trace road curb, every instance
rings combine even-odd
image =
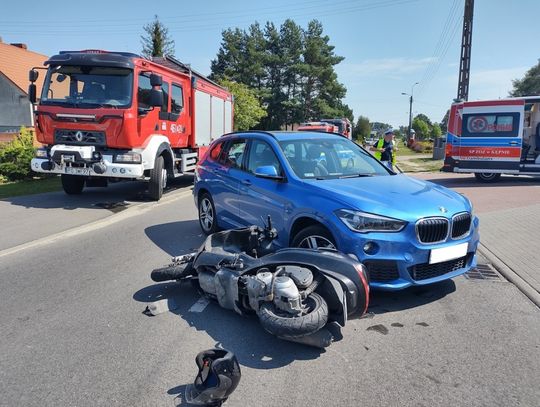
[[[507,265],[485,246],[480,242],[478,249],[481,255],[485,257],[495,268],[499,272],[509,281],[512,283],[540,309],[540,293]]]
[[[145,202],[131,206],[121,212],[113,213],[106,217],[93,222],[78,226],[44,237],[28,242],[9,248],[0,251],[0,258],[28,249],[37,247],[52,243],[71,237],[99,229],[101,228],[141,214],[148,211],[157,206],[168,204],[191,194],[192,185],[188,187],[183,188],[170,192],[158,202]]]

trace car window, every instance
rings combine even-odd
[[[280,146],[284,152],[285,157],[296,174],[301,178],[307,179],[311,178],[322,179],[356,176],[389,175],[388,171],[375,159],[364,150],[351,141],[343,138],[328,138],[326,139],[307,139],[289,140],[280,142]]]
[[[253,140],[250,148],[249,153],[247,168],[248,171],[254,174],[257,168],[263,166],[274,166],[276,169],[278,174],[281,174],[281,166],[277,157],[271,146],[267,142],[260,140]]]
[[[222,151],[222,147],[223,149],[224,142],[220,142],[215,145],[212,148],[208,156],[208,158],[210,161],[217,162],[219,159],[220,154]]]
[[[242,163],[244,155],[246,144],[246,140],[239,139],[237,140],[232,140],[227,146],[224,150],[220,157],[219,162],[223,165],[230,168],[241,168]]]

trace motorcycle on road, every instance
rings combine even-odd
[[[330,345],[334,337],[327,327],[328,322],[336,322],[343,327],[348,319],[361,317],[367,310],[369,298],[369,287],[366,269],[361,263],[348,256],[334,250],[287,248],[276,250],[273,243],[277,236],[269,218],[265,228],[256,226],[240,229],[222,231],[209,235],[197,252],[173,258],[169,266],[153,270],[151,274],[152,280],[158,282],[173,280],[190,280],[203,295],[218,302],[220,306],[243,315],[255,313],[264,329],[279,338],[322,348]]]

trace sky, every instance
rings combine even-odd
[[[0,36],[5,43],[26,43],[29,49],[47,55],[52,55],[61,50],[102,49],[140,53],[143,25],[152,21],[155,14],[168,27],[171,38],[175,41],[176,57],[202,73],[210,74],[210,61],[216,57],[221,41],[221,32],[229,27],[247,28],[251,23],[271,21],[278,26],[288,17],[304,28],[312,18],[321,21],[336,54],[346,59],[335,67],[339,81],[347,87],[345,102],[353,109],[355,119],[362,115],[373,121],[385,122],[395,127],[408,124],[409,98],[405,93],[414,95],[413,114],[425,113],[433,122],[440,122],[457,92],[464,0],[274,0],[270,2],[255,0],[144,1],[104,0],[60,2],[30,0],[22,1],[1,0]],[[522,77],[540,59],[540,26],[537,18],[540,14],[540,0],[475,0],[469,100],[496,99],[506,97],[512,88],[512,80]]]

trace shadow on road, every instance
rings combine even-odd
[[[150,201],[147,191],[148,186],[146,182],[133,181],[129,182],[110,183],[108,187],[86,187],[80,195],[68,195],[61,191],[32,195],[20,196],[9,198],[4,198],[2,201],[8,202],[12,205],[21,206],[27,208],[36,208],[45,209],[62,208],[66,210],[73,210],[81,208],[90,209],[110,210],[112,212],[119,212],[136,203]],[[192,185],[193,181],[193,176],[184,176],[170,182],[164,195],[172,191]]]
[[[273,369],[285,366],[296,360],[306,360],[318,358],[324,350],[309,347],[281,340],[267,333],[260,325],[256,316],[242,316],[232,311],[221,308],[217,303],[211,302],[203,312],[189,312],[190,307],[201,297],[189,282],[183,284],[172,282],[155,284],[144,288],[136,292],[133,296],[134,300],[144,303],[167,299],[174,302],[175,308],[172,312],[185,320],[189,325],[197,330],[205,332],[216,341],[215,347],[222,347],[235,353],[241,365],[257,369]]]
[[[190,253],[197,250],[203,242],[206,237],[202,232],[199,225],[198,220],[189,220],[187,221],[180,221],[150,226],[145,229],[146,236],[158,247],[169,254],[172,257]],[[169,263],[170,258],[163,258],[163,265]]]
[[[395,292],[371,291],[369,309],[368,311],[375,314],[382,314],[388,312],[393,312],[400,311],[417,307],[440,300],[447,295],[455,292],[456,286],[453,280],[446,280],[441,282],[423,287],[411,287],[407,289]]]

